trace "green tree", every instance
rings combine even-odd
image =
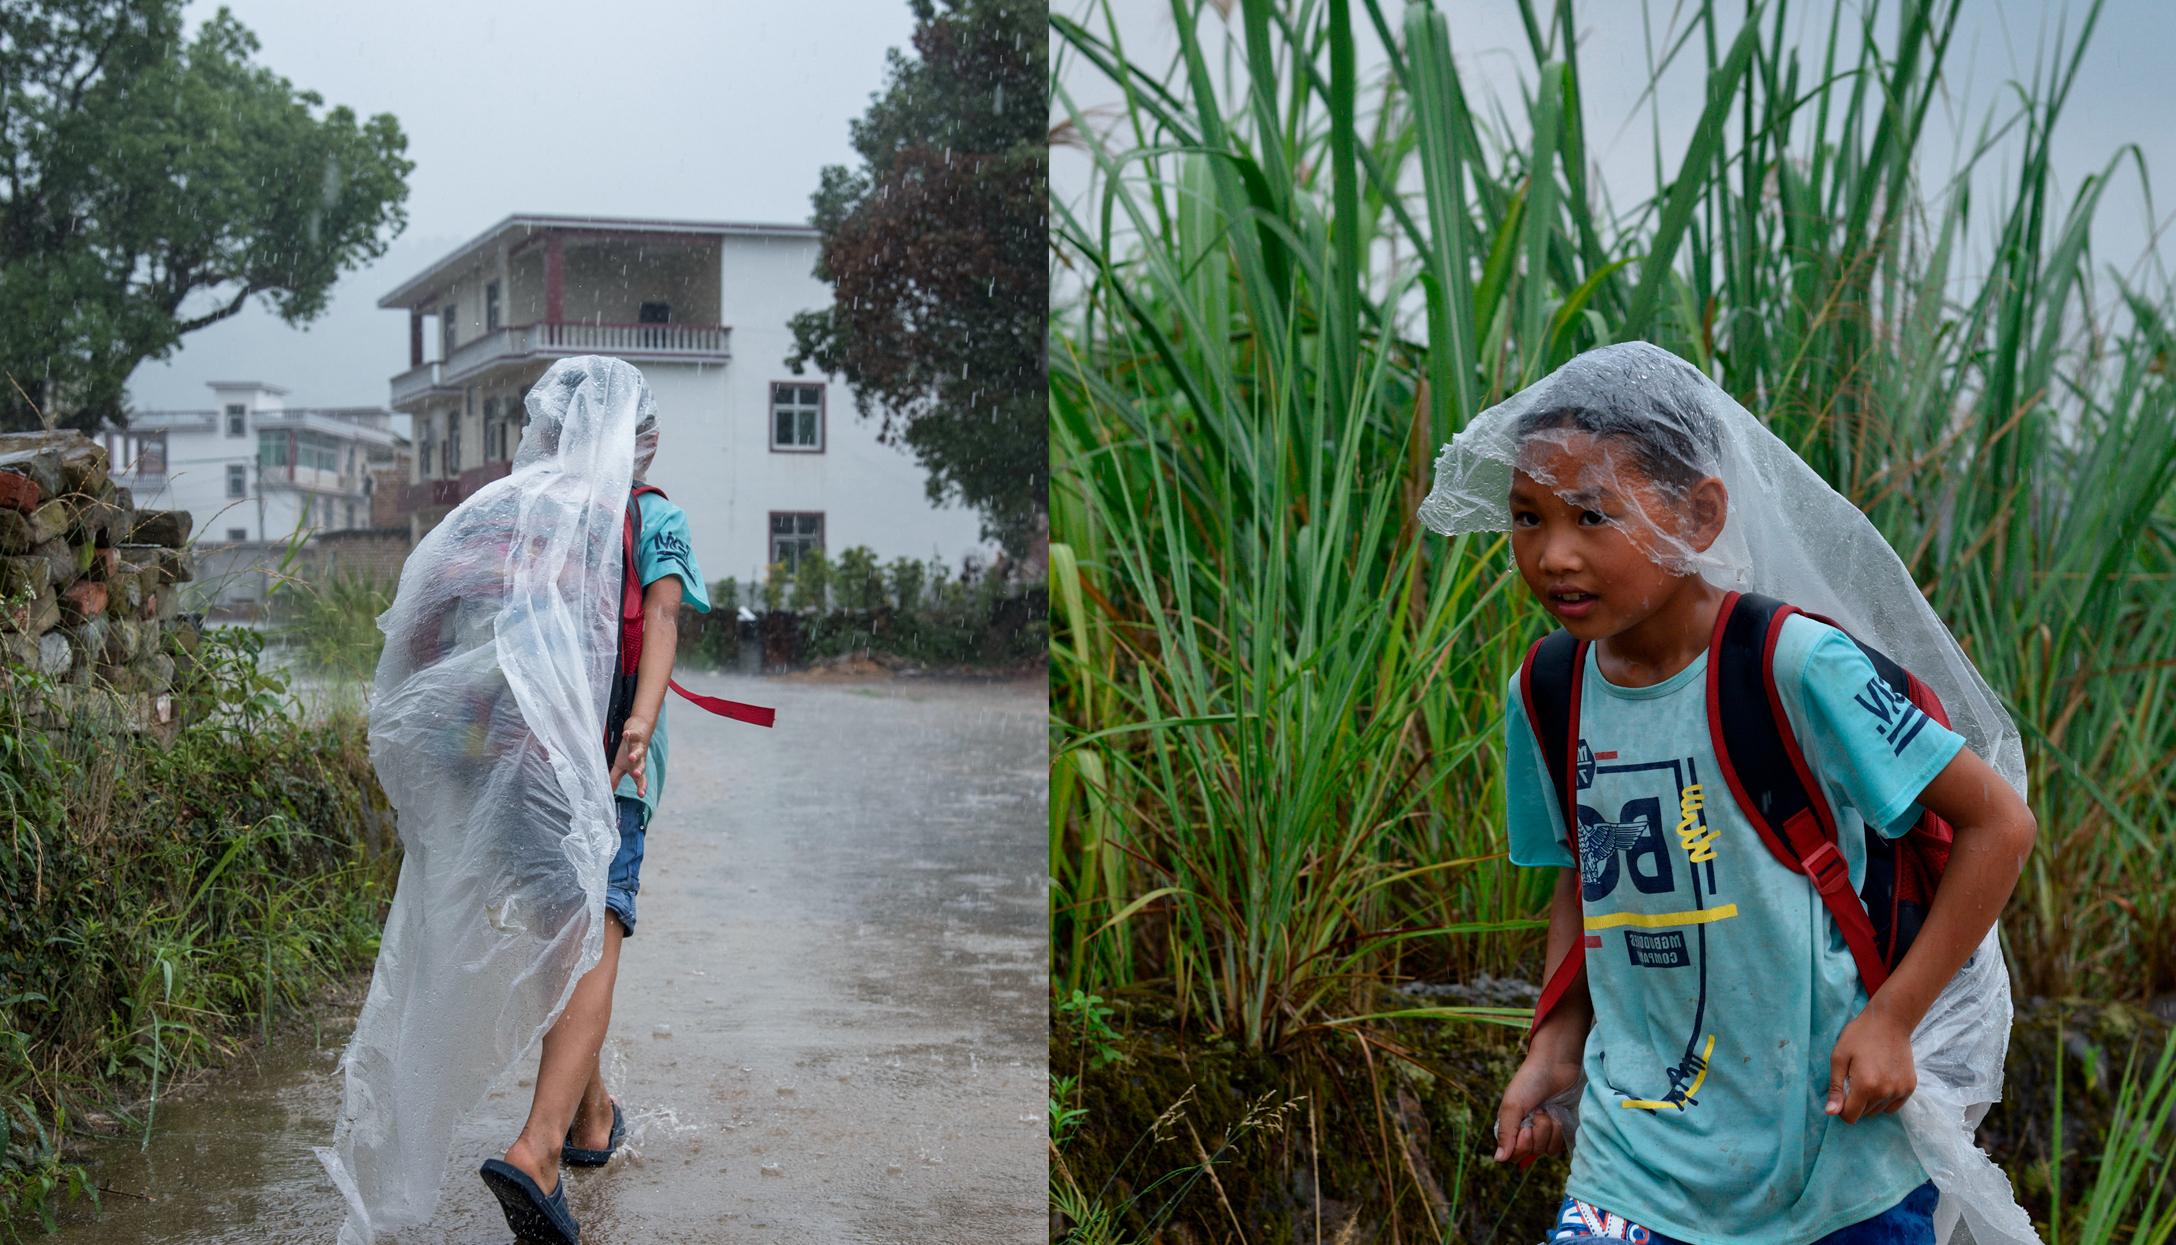
[[[257,295],[291,325],[320,315],[339,273],[380,255],[405,223],[406,139],[390,114],[361,121],[345,106],[316,115],[324,100],[251,61],[257,39],[223,8],[185,41],[180,0],[13,0],[0,8],[0,369],[0,426],[35,427],[34,407],[62,425],[88,429],[125,418],[125,382],[140,362],[167,357],[186,334],[234,315]]]
[[[982,512],[984,533],[1018,556],[1042,537],[1047,506],[1047,6],[1038,0],[943,0],[910,0],[917,20],[913,58],[891,51],[887,86],[850,132],[863,166],[825,168],[812,204],[823,241],[815,273],[834,287],[832,306],[793,318],[795,371],[808,362],[845,377],[863,417],[881,417],[883,440],[908,447],[927,472],[931,500],[958,499]]]

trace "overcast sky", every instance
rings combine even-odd
[[[382,294],[510,213],[570,213],[803,223],[823,165],[854,163],[847,130],[884,83],[886,49],[908,46],[914,24],[906,0],[653,0],[613,6],[546,0],[491,4],[412,0],[296,4],[291,0],[227,0],[227,6],[263,43],[256,61],[360,115],[393,112],[410,142],[409,223],[382,258],[342,279],[324,317],[295,330],[258,305],[188,337],[169,360],[139,367],[129,387],[136,409],[208,408],[210,380],[257,379],[284,386],[291,406],[384,405],[391,376],[407,367],[407,316],[374,305]],[[192,30],[220,7],[200,0],[187,8]]]
[[[1704,69],[1697,37],[1656,93],[1658,125],[1642,97],[1649,83],[1648,44],[1665,45],[1700,8],[1689,0],[1577,0],[1575,7],[1590,154],[1620,211],[1652,193],[1657,130],[1666,170],[1673,175],[1703,103]],[[2125,144],[2137,144],[2161,192],[2152,219],[2165,224],[2176,201],[2176,108],[2169,83],[2176,59],[2169,0],[2108,0],[2087,51],[2084,68],[2057,127],[2053,174],[2066,197]],[[1929,139],[1922,147],[1932,174],[1948,172],[1956,133],[1975,134],[1990,103],[2015,103],[2006,83],[2031,80],[2037,62],[2050,54],[2058,26],[2067,22],[2071,44],[2087,5],[2040,0],[1968,0],[1946,61],[1951,96],[1930,118]],[[1488,82],[1508,113],[1523,120],[1520,89],[1532,87],[1533,62],[1515,0],[1436,0],[1449,17],[1454,56],[1462,74]],[[2127,272],[2147,251],[2154,232],[2135,165],[2119,168],[2095,223],[2096,272],[2115,266]],[[1131,60],[1162,69],[1179,48],[1168,0],[1111,0]],[[1119,97],[1092,67],[1073,59],[1061,66],[1061,80],[1097,125],[1113,118]],[[1830,6],[1799,3],[1790,8],[1806,72],[1818,72]],[[1084,152],[1062,148],[1053,153],[1053,197],[1077,205],[1091,167]],[[1986,235],[1994,226],[1990,181],[2016,176],[2015,155],[1986,162],[1976,188],[1975,234]],[[1378,81],[1386,63],[1360,5],[1354,4],[1362,84]],[[1236,16],[1228,26],[1211,9],[1203,20],[1210,28],[1210,65],[1219,67],[1226,34],[1239,31]],[[1056,0],[1059,9],[1102,33],[1102,7],[1082,0]],[[1898,3],[1880,4],[1877,31],[1892,48]],[[1402,3],[1384,0],[1384,9],[1395,24]],[[1866,3],[1845,0],[1849,13],[1864,13]],[[1735,33],[1735,17],[1725,16],[1725,40]],[[1722,5],[1729,15],[1742,15],[1742,5]],[[2115,292],[2103,281],[2103,301]]]

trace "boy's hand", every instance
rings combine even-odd
[[[638,795],[646,796],[646,771],[647,748],[654,726],[648,719],[632,715],[626,720],[618,755],[611,770],[608,786],[616,791],[622,776],[631,775],[635,781]]]
[[[1542,1109],[1548,1099],[1576,1084],[1581,1072],[1581,1063],[1532,1052],[1514,1073],[1504,1093],[1497,1120],[1495,1162],[1529,1162],[1543,1154],[1563,1151],[1565,1139],[1555,1120]]]
[[[1871,1114],[1898,1112],[1916,1088],[1916,1071],[1910,1044],[1910,1029],[1888,1016],[1886,1012],[1870,1005],[1843,1028],[1831,1057],[1831,1075],[1825,1111],[1852,1124]]]

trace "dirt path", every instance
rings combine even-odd
[[[995,684],[917,682],[825,683],[695,676],[690,688],[778,706],[781,726],[770,733],[673,707],[669,789],[648,838],[639,935],[626,945],[606,1061],[615,1091],[629,1107],[631,1144],[608,1168],[568,1174],[571,1205],[588,1242],[1020,1242],[1045,1240],[1045,690],[1041,680]],[[59,1243],[332,1241],[341,1207],[308,1149],[327,1140],[339,1093],[332,1066],[342,1034],[276,1044],[254,1074],[236,1074],[162,1104],[149,1153],[117,1144],[99,1156],[99,1183],[152,1200],[107,1194],[101,1220],[64,1227]],[[510,1234],[472,1171],[515,1133],[534,1063],[493,1093],[459,1135],[436,1225],[399,1236],[401,1242],[505,1242]]]

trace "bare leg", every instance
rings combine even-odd
[[[612,1101],[606,1089],[602,1073],[601,1054],[579,1101],[573,1127],[574,1145],[585,1149],[600,1150],[609,1145],[612,1125]]]
[[[557,1186],[560,1150],[578,1110],[593,1093],[604,1096],[598,1057],[609,1023],[618,959],[623,932],[618,921],[607,914],[601,959],[577,984],[562,1015],[544,1037],[531,1111],[520,1135],[505,1154],[505,1161],[529,1175],[547,1195]],[[609,1130],[610,1109],[607,1101],[603,1114]]]

